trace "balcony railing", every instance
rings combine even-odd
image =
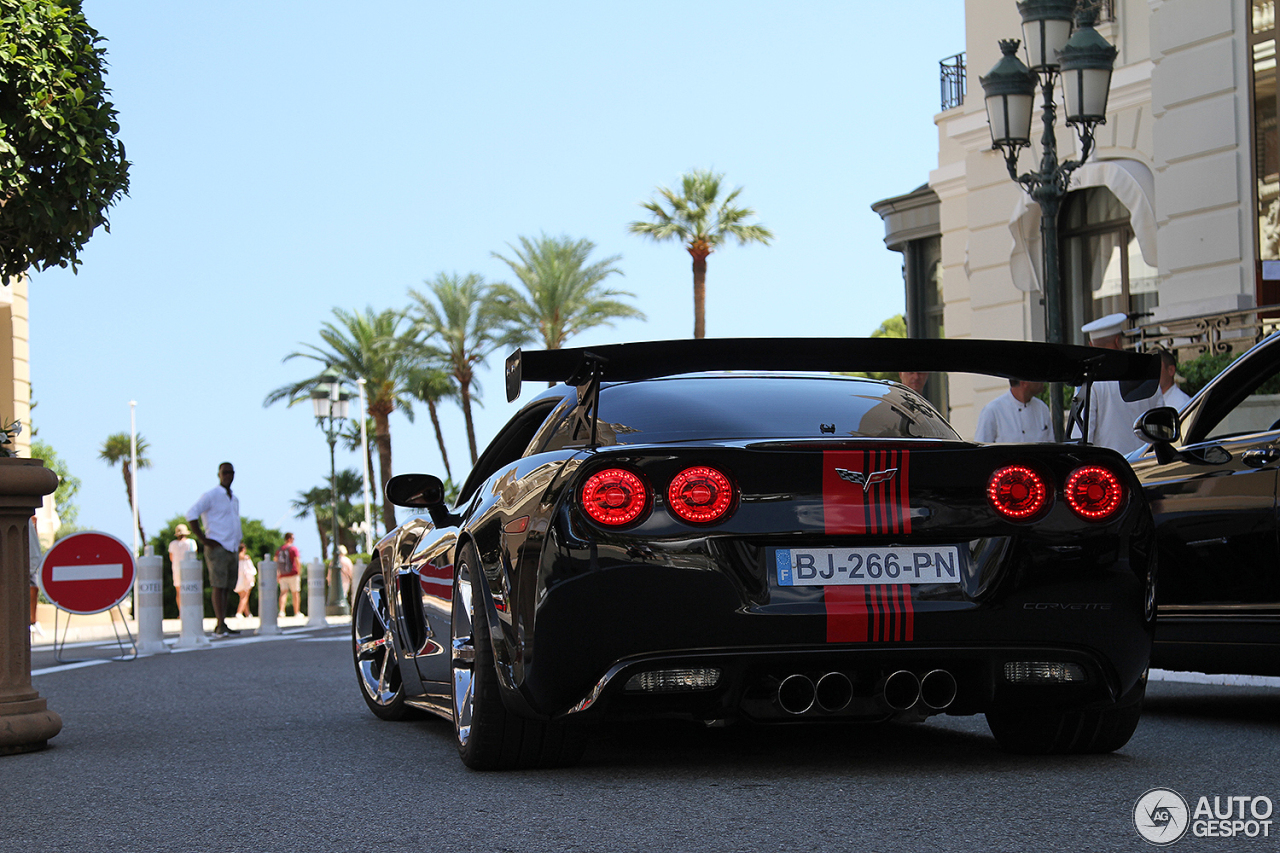
[[[946,111],[963,104],[966,92],[966,53],[960,53],[940,61],[941,105],[941,111]]]
[[[1239,355],[1270,334],[1280,329],[1280,314],[1273,305],[1265,308],[1192,316],[1142,325],[1124,333],[1126,348],[1141,351],[1149,351],[1157,347],[1163,347],[1176,353],[1180,362],[1195,358],[1206,353],[1215,354],[1231,353]]]

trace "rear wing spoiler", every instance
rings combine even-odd
[[[604,382],[641,380],[697,372],[735,370],[841,372],[856,371],[879,372],[897,371],[974,373],[1028,381],[1057,382],[1081,385],[1097,381],[1129,381],[1138,384],[1159,380],[1159,356],[1073,345],[978,339],[824,338],[716,338],[623,343],[592,347],[523,352],[517,349],[506,361],[506,390],[509,403],[519,397],[522,381],[561,382],[580,387]]]

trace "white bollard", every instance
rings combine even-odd
[[[137,603],[138,653],[144,655],[170,652],[163,640],[163,557],[154,555],[154,547],[146,546],[145,555],[137,560],[137,570],[138,574],[136,588]]]
[[[263,559],[258,565],[259,577],[258,601],[260,625],[257,631],[258,635],[279,634],[280,630],[278,622],[278,565],[265,554]]]
[[[307,574],[308,602],[308,616],[307,627],[327,627],[328,623],[325,617],[326,600],[325,593],[325,568],[317,557],[309,564]]]
[[[203,619],[203,574],[200,557],[196,553],[192,553],[180,563],[180,608],[181,630],[177,648],[198,648],[210,645],[212,641],[204,634]]]

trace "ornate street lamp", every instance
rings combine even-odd
[[[349,612],[346,597],[341,594],[341,570],[338,550],[339,544],[339,527],[337,507],[335,447],[340,426],[335,423],[345,420],[348,416],[348,404],[351,394],[343,389],[341,375],[330,366],[321,375],[320,380],[310,394],[317,423],[325,433],[329,447],[331,467],[330,483],[331,489],[332,555],[325,612],[329,615],[345,614]]]
[[[1072,13],[1077,4],[1072,0],[1024,0],[1017,4],[1023,20],[1023,32],[1028,50],[1029,67],[1016,57],[1018,40],[1000,41],[1002,57],[987,76],[981,77],[994,149],[1001,149],[1011,176],[1040,206],[1046,336],[1050,343],[1066,342],[1060,281],[1057,218],[1072,174],[1092,152],[1096,125],[1104,123],[1111,72],[1118,51],[1095,31],[1096,12],[1090,3],[1078,13],[1072,33]],[[1054,88],[1058,77],[1062,77],[1067,125],[1075,128],[1081,144],[1080,160],[1059,162],[1056,149]],[[1032,107],[1037,83],[1042,91],[1042,128],[1040,169],[1019,174],[1017,167],[1020,150],[1029,145]],[[1053,384],[1049,392],[1056,441],[1062,438],[1063,415],[1060,385]]]

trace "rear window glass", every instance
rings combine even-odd
[[[824,377],[738,375],[671,378],[602,387],[600,395],[599,441],[604,446],[723,439],[772,439],[822,437],[908,437],[958,439],[958,435],[926,401],[906,389],[880,382]],[[548,436],[546,450],[586,443],[582,435],[572,436],[574,418],[564,418]]]

